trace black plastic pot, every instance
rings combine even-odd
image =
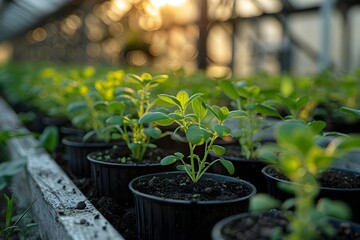
[[[275,210],[269,210],[271,211],[252,213],[245,213],[233,215],[223,219],[214,225],[211,234],[213,240],[221,240],[240,239],[244,240],[271,239],[272,229],[279,228],[286,233],[288,229],[288,222],[281,211]],[[348,235],[348,239],[359,239],[360,235],[360,225],[350,222],[341,221],[336,219],[330,219],[329,222],[334,229],[339,232],[340,239],[345,239]],[[347,234],[347,236],[343,234]]]
[[[154,173],[160,172],[164,172],[174,170],[174,166],[163,166],[159,164],[125,164],[113,162],[104,161],[96,159],[97,152],[92,153],[88,154],[87,158],[90,165],[91,173],[91,177],[93,185],[98,196],[107,196],[117,200],[120,205],[134,206],[134,198],[131,192],[128,187],[130,181],[135,178],[139,176]]]
[[[255,185],[257,191],[262,193],[266,192],[266,180],[264,176],[261,171],[266,165],[265,163],[257,160],[253,159],[248,160],[242,157],[228,156],[225,155],[221,157],[225,159],[231,161],[234,166],[235,170],[233,177],[238,177],[245,180],[250,182]],[[212,172],[224,175],[230,176],[225,167],[220,163],[216,163],[211,167]],[[220,157],[214,154],[215,153],[210,153],[210,162]],[[239,153],[241,150],[239,145],[239,147]]]
[[[108,143],[102,142],[83,142],[81,136],[67,136],[62,139],[62,143],[64,146],[65,155],[64,156],[65,160],[67,160],[69,166],[73,174],[77,177],[91,177],[90,170],[90,165],[87,159],[87,155],[92,152],[99,150],[111,149],[115,145],[124,145],[124,142],[115,142],[117,143],[112,142]]]
[[[352,211],[352,221],[356,222],[360,222],[360,205],[359,201],[360,197],[360,188],[356,188],[346,189],[338,188],[320,187],[320,191],[317,199],[323,198],[327,198],[342,201],[348,204]],[[292,184],[291,182],[284,180],[278,178],[270,174],[269,175],[269,170],[274,166],[267,166],[263,168],[262,172],[266,178],[267,184],[267,192],[272,196],[282,201],[286,200],[293,197],[291,194],[282,190],[278,187],[278,183],[281,182],[284,184]],[[332,168],[332,170],[347,172],[360,176],[360,172],[356,172],[348,170],[342,169]]]
[[[61,139],[67,136],[76,136],[83,137],[86,132],[84,130],[70,126],[64,126],[60,127],[60,136],[62,136],[62,138]]]
[[[144,177],[155,176],[162,178],[167,178],[173,174],[187,174],[183,172],[167,172],[138,177],[130,182],[129,187],[135,198],[135,206],[138,223],[138,239],[147,240],[158,239],[156,240],[169,239],[176,240],[209,239],[212,226],[218,221],[223,218],[234,214],[248,211],[249,205],[249,200],[256,192],[256,188],[251,184],[240,179],[226,176],[208,173],[203,176],[223,181],[229,181],[243,183],[248,188],[251,193],[244,197],[232,200],[198,201],[196,202],[188,200],[177,200],[158,197],[143,193],[134,188],[137,181]]]

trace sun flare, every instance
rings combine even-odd
[[[187,0],[150,0],[151,4],[156,7],[159,8],[163,7],[168,5],[169,6],[177,7],[182,5],[186,3]]]

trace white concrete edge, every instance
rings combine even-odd
[[[33,136],[27,136],[13,139],[7,143],[10,153],[11,159],[14,160],[24,157],[27,159],[27,164],[25,169],[13,179],[14,185],[14,193],[28,205],[34,202],[31,211],[33,217],[38,224],[39,231],[42,239],[72,239],[76,240],[101,239],[122,240],[123,238],[80,191],[77,187],[50,156],[45,150],[36,148],[38,142]],[[0,98],[0,127],[3,129],[27,131],[20,123],[16,115],[3,99]]]

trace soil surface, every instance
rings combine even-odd
[[[320,184],[321,187],[350,189],[359,188],[360,188],[360,174],[356,174],[351,172],[346,171],[342,171],[335,169],[327,169],[318,176],[318,180]],[[287,177],[278,170],[273,168],[268,168],[267,171],[268,174],[282,180],[286,181],[290,181]]]
[[[185,174],[178,174],[176,175],[172,175],[165,178],[155,176],[143,178],[135,183],[134,188],[143,193],[154,195],[160,197],[164,197],[179,200],[201,201],[212,200],[226,200],[240,198],[248,195],[251,193],[251,189],[246,185],[240,182],[231,182],[222,180],[218,180],[205,176],[197,183],[193,183],[190,178],[190,177]]]
[[[271,211],[265,214],[250,215],[249,217],[243,218],[239,218],[227,224],[221,231],[224,236],[224,239],[229,240],[268,240],[272,239],[272,235],[273,229],[278,228],[285,234],[288,233],[287,228],[288,222],[286,218],[278,211]],[[360,228],[355,229],[352,225],[346,222],[342,222],[344,223],[336,224],[339,227],[334,227],[336,233],[331,237],[321,233],[318,239],[323,240],[327,239],[338,240],[350,240],[348,239],[359,240],[360,238]]]
[[[149,148],[145,153],[143,160],[139,161],[137,161],[130,157],[130,152],[126,147],[120,146],[114,146],[114,148],[107,150],[99,152],[98,152],[96,156],[92,155],[96,160],[112,162],[120,163],[135,164],[147,164],[160,163],[161,159],[176,152],[177,151],[173,149],[153,148]]]

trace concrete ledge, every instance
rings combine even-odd
[[[104,239],[119,240],[123,238],[80,191],[50,156],[45,150],[36,148],[38,143],[36,139],[31,136],[12,139],[8,143],[11,159],[14,161],[24,156],[27,160],[27,165],[25,169],[14,178],[14,192],[24,203],[28,205],[35,201],[31,211],[33,217],[38,224],[39,231],[42,239],[77,239],[81,240],[96,239]],[[4,100],[0,98],[0,127],[3,129],[27,131],[18,120],[17,116]]]

